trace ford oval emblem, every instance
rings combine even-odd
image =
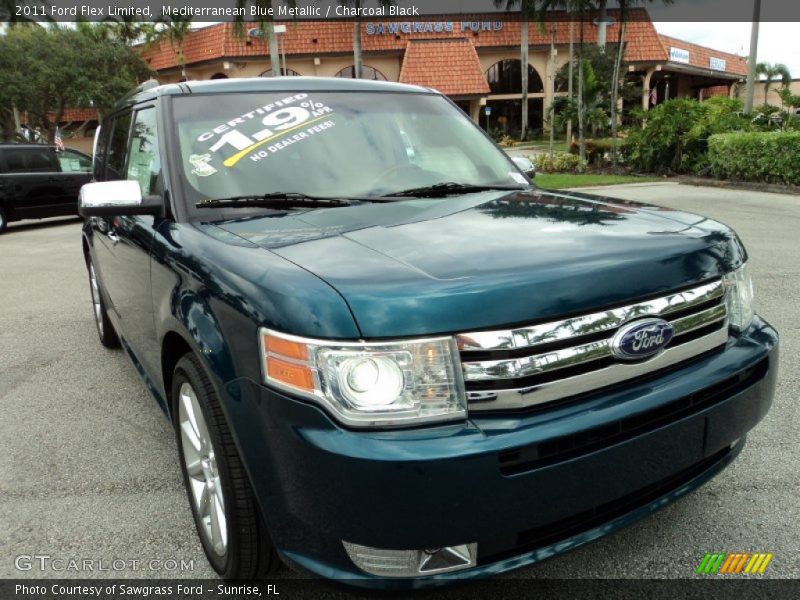
[[[663,319],[651,318],[634,321],[620,328],[613,338],[611,344],[612,353],[618,358],[624,360],[636,360],[653,356],[662,351],[671,340],[673,336],[673,326]]]

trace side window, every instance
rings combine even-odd
[[[23,155],[21,152],[14,150],[9,150],[4,153],[5,157],[7,172],[11,173],[20,172],[25,172],[25,164]]]
[[[4,152],[8,172],[15,173],[55,172],[59,170],[57,161],[54,152],[51,148],[44,146],[40,148],[18,148],[10,149]]]
[[[126,161],[128,145],[128,138],[131,120],[131,114],[128,113],[117,116],[114,120],[106,155],[106,167],[105,180],[117,180],[122,179]]]
[[[91,172],[92,163],[90,158],[67,149],[58,153],[58,158],[63,172],[82,172],[86,173]]]
[[[126,179],[139,181],[143,197],[152,194],[156,191],[157,179],[161,169],[158,142],[156,112],[153,107],[137,111],[131,138],[130,154],[127,166]]]

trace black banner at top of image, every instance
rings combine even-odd
[[[534,19],[538,0],[377,0],[344,1],[339,0],[54,0],[17,0],[0,4],[0,22],[51,21],[55,22],[98,21],[120,19],[133,16],[142,21],[153,21],[166,17],[189,19],[199,22],[311,20],[315,21],[361,19],[392,19],[401,20],[483,15],[487,18],[518,19],[527,14],[529,19]],[[673,22],[748,22],[753,20],[755,0],[675,0],[673,4],[645,3],[651,20]],[[761,0],[759,20],[765,22],[785,22],[800,21],[800,3],[793,0]],[[607,8],[612,14],[618,7],[616,0],[608,0]],[[572,14],[575,20],[587,20],[587,15]],[[633,11],[628,18],[635,20],[637,11]],[[520,6],[528,7],[526,13]]]

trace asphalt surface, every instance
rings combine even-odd
[[[79,220],[13,223],[0,242],[0,578],[116,576],[127,577],[214,577],[196,536],[182,485],[171,428],[123,353],[100,347],[92,318],[87,278],[81,257]],[[689,578],[707,551],[765,551],[775,555],[764,577],[800,577],[800,446],[797,441],[800,339],[800,243],[800,197],[663,184],[601,188],[598,193],[651,202],[711,216],[736,228],[748,248],[756,284],[758,311],[782,333],[781,370],[774,406],[764,421],[751,433],[744,451],[732,466],[698,491],[632,527],[583,548],[511,574],[516,578]],[[21,555],[42,555],[60,559],[122,560],[128,565],[121,570],[76,572],[15,568],[15,558]],[[193,569],[182,570],[170,563],[147,566],[149,560],[193,562]]]

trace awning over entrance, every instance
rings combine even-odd
[[[399,78],[399,82],[434,88],[448,96],[488,95],[491,90],[483,73],[475,47],[469,39],[454,39],[428,39],[410,40],[407,44]]]

